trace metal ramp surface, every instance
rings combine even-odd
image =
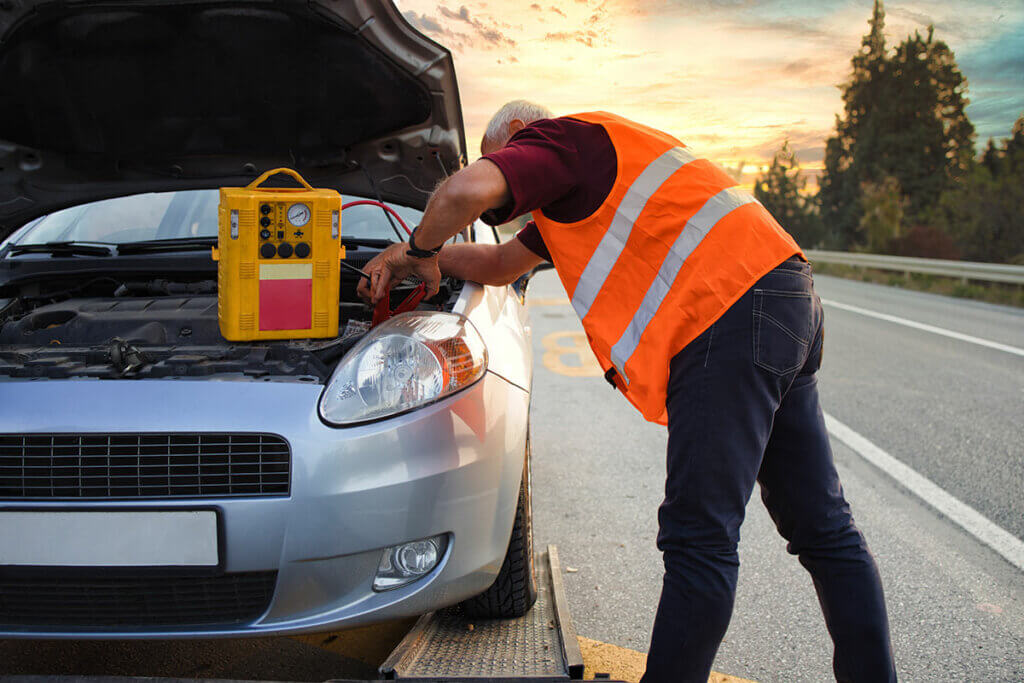
[[[575,631],[568,612],[556,548],[552,545],[538,557],[536,565],[538,597],[534,607],[523,618],[503,620],[469,620],[454,607],[423,616],[380,668],[381,677],[386,680],[431,682],[468,681],[567,681],[583,679],[583,662]]]

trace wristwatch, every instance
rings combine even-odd
[[[440,252],[443,245],[437,247],[433,249],[423,249],[417,246],[414,239],[415,234],[419,226],[417,226],[409,236],[408,244],[409,248],[406,253],[410,256],[422,259],[433,258]]]

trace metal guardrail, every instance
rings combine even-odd
[[[1024,266],[895,256],[863,253],[816,250],[803,250],[809,261],[838,264],[908,273],[922,273],[970,280],[996,282],[1024,285]]]

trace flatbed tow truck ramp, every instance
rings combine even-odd
[[[556,548],[552,545],[538,557],[536,566],[538,595],[535,605],[525,617],[505,620],[469,620],[455,607],[421,616],[379,668],[377,681],[405,681],[409,683],[472,683],[486,681],[496,683],[553,683],[583,679],[584,671],[583,659],[567,605]],[[213,679],[98,676],[61,676],[13,675],[1,668],[0,683],[126,683],[133,681],[152,683],[205,683]],[[340,670],[337,677],[329,679],[330,683],[368,683],[366,678],[352,679]],[[611,678],[596,674],[607,681]]]
[[[565,681],[582,679],[584,667],[582,656],[566,602],[556,548],[550,545],[537,564],[538,597],[534,606],[523,618],[469,622],[455,609],[448,609],[423,616],[380,668],[384,680],[417,681],[469,681],[480,680],[525,681]]]

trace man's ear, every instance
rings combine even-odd
[[[514,119],[509,122],[509,133],[510,137],[521,130],[526,126],[525,122],[519,119]]]

